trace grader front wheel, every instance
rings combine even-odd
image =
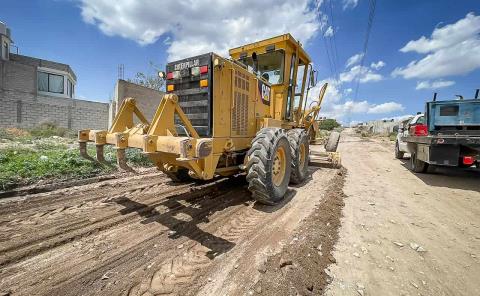
[[[289,142],[285,130],[278,128],[264,128],[259,131],[252,142],[252,146],[247,154],[248,160],[246,168],[247,170],[247,180],[249,184],[248,188],[252,193],[253,198],[264,204],[272,205],[282,200],[286,192],[290,178],[291,172],[291,154]]]

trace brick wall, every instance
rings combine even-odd
[[[108,103],[101,103],[75,99],[44,96],[38,95],[36,90],[37,88],[36,75],[38,65],[35,63],[26,62],[19,57],[15,60],[7,61],[0,61],[0,127],[13,127],[30,128],[35,127],[44,122],[55,122],[61,127],[69,128],[74,130],[83,129],[107,129],[108,121],[108,111],[109,107]],[[63,67],[66,65],[41,60],[37,60],[43,66],[47,66],[47,62],[49,67]]]
[[[0,92],[0,127],[13,127],[30,128],[35,127],[44,122],[54,122],[59,126],[75,130],[84,129],[107,129],[108,121],[108,104],[81,100],[39,96],[35,98],[29,98],[28,95],[17,92]]]

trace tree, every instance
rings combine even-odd
[[[149,88],[160,91],[162,91],[164,88],[165,81],[158,76],[158,74],[152,75],[154,74],[146,74],[142,72],[137,72],[134,79],[128,79],[127,81]]]
[[[323,119],[325,120],[321,120],[317,123],[319,124],[319,129],[322,130],[326,130],[330,131],[337,127],[342,126],[334,119]]]
[[[152,74],[146,74],[143,72],[137,72],[134,79],[127,79],[127,81],[133,83],[149,88],[160,91],[164,91],[165,81],[165,80],[159,77],[158,74],[160,67],[156,66],[151,60],[149,64],[154,73]]]

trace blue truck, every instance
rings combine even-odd
[[[461,96],[454,100],[437,101],[437,93],[435,93],[432,101],[426,103],[424,116],[408,123],[403,128],[403,134],[401,139],[406,145],[407,150],[410,155],[410,169],[415,172],[420,173],[427,172],[428,166],[433,165],[457,167],[469,167],[473,166],[480,167],[480,108],[479,89],[477,89],[473,99],[465,99]]]

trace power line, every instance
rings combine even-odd
[[[368,48],[368,44],[375,14],[376,4],[376,0],[370,0],[369,3],[369,14],[366,33],[365,39],[363,47],[363,52],[362,50],[363,55],[361,59],[359,71],[360,71],[357,76],[354,100],[356,101],[358,96],[358,92],[360,79],[360,75],[363,68]]]
[[[365,39],[363,46],[362,55],[362,59],[361,57],[359,72],[356,78],[356,82],[354,100],[352,101],[356,101],[358,97],[358,92],[359,88],[361,71],[362,71],[364,66],[365,60],[367,54],[368,44],[375,14],[376,4],[376,0],[370,0],[369,3],[369,13],[366,32]],[[347,110],[348,118],[348,123],[350,123],[351,122],[350,111],[351,110]]]
[[[328,63],[329,61],[330,74],[335,77],[335,72],[333,63],[329,50],[327,43],[327,38],[323,35],[324,44],[326,53],[327,53]]]
[[[333,7],[332,0],[329,0],[330,16],[332,29],[333,31],[333,35],[330,41],[331,46],[333,42],[334,59],[335,63],[335,69],[336,75],[335,79],[338,83],[339,75],[338,68],[339,70],[338,63],[338,52],[336,44],[336,36],[335,27],[336,29],[334,18]]]

